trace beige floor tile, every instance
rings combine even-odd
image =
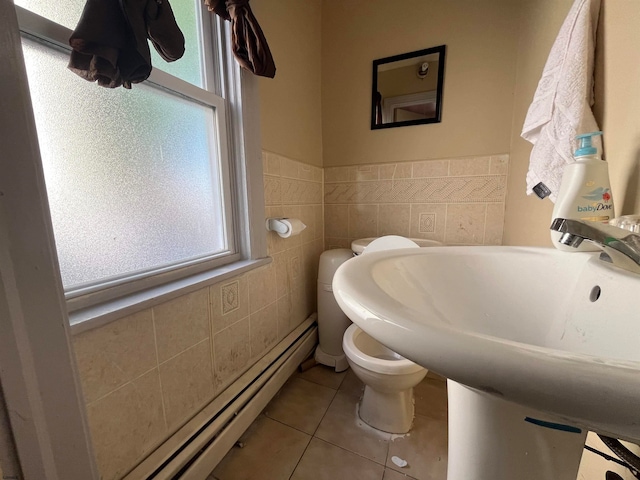
[[[342,392],[338,392],[316,432],[315,436],[321,439],[381,464],[385,463],[391,435],[372,428],[360,419],[357,414],[359,398]]]
[[[415,480],[414,477],[411,477],[405,474],[397,472],[391,469],[386,468],[384,472],[383,480]]]
[[[364,385],[351,369],[349,369],[344,379],[338,390],[347,394],[361,398],[364,391]]]
[[[295,377],[287,382],[265,410],[267,416],[306,433],[313,434],[326,412],[336,392],[335,390]]]
[[[419,480],[445,480],[447,469],[447,421],[416,415],[413,426],[409,434],[399,437],[390,442],[386,466],[401,473],[411,476]],[[408,461],[408,465],[403,468],[396,466],[391,460],[392,455]]]
[[[429,369],[426,378],[428,378],[438,380],[442,382],[446,382],[446,378],[430,370]]]
[[[243,435],[241,440],[244,444],[243,448],[233,447],[216,468],[210,477],[216,480],[288,480],[303,454],[309,442],[311,437],[299,431],[261,415],[256,420]]]
[[[382,480],[384,468],[383,466],[352,453],[313,437],[308,447],[294,473],[291,480],[373,480]]]
[[[348,372],[346,371],[337,373],[334,368],[323,365],[317,365],[297,375],[298,377],[320,385],[322,385],[337,390],[340,386]]]
[[[415,414],[425,416],[436,419],[443,420],[447,420],[447,396],[446,383],[436,379],[426,377],[421,383],[414,387],[415,409]]]

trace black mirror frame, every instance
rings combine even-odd
[[[371,128],[372,130],[424,124],[437,123],[441,122],[444,73],[446,45],[439,46],[379,59],[373,61],[372,87],[371,104]],[[436,107],[435,116],[431,118],[394,122],[383,124],[376,124],[377,85],[377,70],[379,65],[385,64],[416,57],[438,53],[439,68],[438,75],[436,97]]]

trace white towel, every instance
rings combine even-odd
[[[574,161],[575,139],[576,134],[598,131],[599,128],[591,110],[593,103],[593,77],[595,38],[601,0],[575,0],[552,47],[536,91],[525,120],[521,136],[533,144],[527,176],[527,195],[533,194],[533,187],[541,182],[551,191],[550,198],[554,203],[560,186],[564,166]],[[599,137],[594,137],[594,146],[601,148]]]

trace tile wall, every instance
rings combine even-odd
[[[330,167],[323,170],[270,152],[263,152],[266,217],[299,217],[308,227],[299,235],[284,240],[272,232],[268,232],[268,253],[273,263],[75,336],[74,342],[99,469],[104,480],[119,479],[182,425],[316,309],[316,284],[318,260],[324,247],[348,247],[352,239],[389,234],[440,240],[450,244],[501,244],[508,155],[345,167]]]
[[[74,343],[99,470],[104,480],[119,479],[256,361],[315,310],[315,295],[318,259],[323,247],[322,170],[265,151],[264,156],[266,215],[300,217],[308,227],[297,237],[282,239],[272,232],[268,232],[268,251],[273,260],[271,264],[186,295],[75,336]]]
[[[318,261],[324,245],[324,234],[322,193],[323,172],[321,168],[304,164],[270,152],[263,152],[265,201],[267,217],[284,217],[299,218],[307,227],[300,235],[284,239],[271,231],[267,237],[269,254],[273,259],[273,264],[276,271],[276,295],[278,299],[278,306],[284,317],[294,319],[295,325],[290,325],[290,330],[307,316],[309,312],[315,311]]]
[[[500,245],[502,241],[507,176],[509,160],[509,154],[498,155],[344,167],[329,167],[324,169],[325,248],[350,248],[350,243],[354,239],[392,234],[440,241],[450,245]]]

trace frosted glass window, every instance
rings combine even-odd
[[[63,282],[67,290],[182,263],[189,260],[208,257],[228,251],[219,161],[217,157],[214,109],[142,83],[131,90],[101,88],[78,77],[66,69],[67,55],[24,38],[23,45]]]
[[[198,12],[200,8],[199,0],[172,0],[171,6],[179,26],[185,37],[185,53],[183,57],[175,62],[167,63],[158,55],[150,43],[152,66],[198,86],[203,88],[202,61],[202,42],[199,25]],[[15,4],[68,28],[74,30],[82,13],[86,0],[64,0],[54,1],[32,0],[15,0]]]
[[[54,1],[32,0],[14,0],[15,5],[20,6],[52,21],[73,30],[75,27],[82,13],[86,0],[64,0]]]
[[[182,58],[176,61],[169,63],[163,60],[151,45],[152,61],[153,67],[161,70],[202,88],[204,85],[202,62],[203,49],[203,43],[198,26],[199,22],[197,9],[199,8],[199,0],[173,0],[171,4],[177,22],[185,37],[185,52]]]

